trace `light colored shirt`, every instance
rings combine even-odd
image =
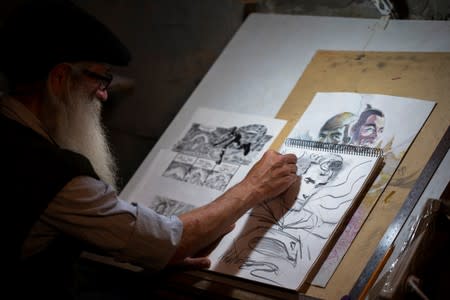
[[[148,208],[130,203],[119,198],[116,191],[109,185],[99,180],[85,176],[80,176],[74,178],[64,186],[50,203],[33,227],[23,246],[22,256],[27,257],[37,253],[46,248],[52,240],[62,234],[67,234],[100,248],[120,262],[129,262],[147,269],[156,270],[162,269],[168,262],[174,253],[180,241],[183,228],[181,221],[176,216],[168,217],[160,215]],[[25,126],[29,127],[50,141],[53,142],[40,121],[21,103],[9,97],[3,97],[0,102],[1,113]]]

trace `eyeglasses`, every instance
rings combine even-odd
[[[111,83],[113,79],[113,75],[111,74],[101,74],[91,71],[87,69],[83,69],[82,71],[84,75],[93,79],[97,80],[99,85],[98,84],[98,89],[102,91],[104,91],[108,88]]]

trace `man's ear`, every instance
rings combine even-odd
[[[62,63],[57,65],[50,70],[49,77],[49,81],[50,87],[55,96],[61,96],[64,91],[65,87],[65,83],[68,79],[70,75],[71,71],[71,67],[67,64],[66,63]]]

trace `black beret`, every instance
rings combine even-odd
[[[39,79],[44,79],[52,68],[59,63],[66,62],[91,61],[119,66],[126,66],[131,58],[130,52],[114,34],[94,17],[68,0],[35,0],[25,2],[10,15],[0,30],[0,71],[4,73],[8,79],[17,82],[29,82]]]

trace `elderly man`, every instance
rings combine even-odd
[[[194,257],[230,230],[236,220],[250,208],[269,199],[285,195],[299,187],[299,178],[296,174],[296,156],[283,155],[270,151],[253,167],[243,181],[209,204],[177,217],[165,217],[147,208],[129,204],[119,198],[115,189],[115,166],[104,135],[100,118],[101,104],[108,99],[108,87],[112,80],[111,65],[126,66],[131,58],[128,50],[108,29],[87,13],[68,1],[30,1],[16,11],[5,23],[1,32],[0,69],[9,81],[9,93],[1,99],[0,129],[3,139],[1,160],[3,207],[2,228],[7,229],[2,242],[9,283],[21,284],[14,292],[65,299],[71,286],[71,267],[82,249],[109,254],[122,262],[130,262],[152,270],[159,270],[170,264],[185,263],[200,267],[209,267],[208,257]]]

